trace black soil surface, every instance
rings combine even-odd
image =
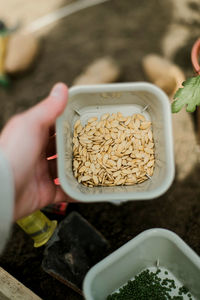
[[[14,78],[12,86],[9,90],[0,90],[0,127],[2,127],[10,116],[31,106],[47,95],[53,84],[58,81],[62,81],[70,85],[74,79],[83,69],[86,65],[96,58],[106,55],[110,55],[116,59],[122,70],[121,82],[146,80],[141,65],[141,60],[144,55],[153,52],[161,54],[161,40],[170,24],[172,13],[172,8],[169,1],[145,0],[113,0],[107,3],[82,11],[63,20],[41,41],[41,52],[32,70],[25,75]],[[146,201],[131,202],[118,206],[110,204],[70,204],[68,211],[76,210],[99,230],[110,243],[109,253],[113,251],[146,229],[160,227],[172,230],[182,238],[200,255],[200,186],[199,181],[200,167],[197,163],[195,168],[184,182],[177,182],[176,179],[168,192],[158,199]],[[64,299],[83,299],[80,295],[47,274],[41,268],[44,248],[34,249],[32,240],[15,224],[10,240],[4,253],[0,259],[0,265],[45,300]],[[185,63],[187,73],[190,62],[189,49],[186,44],[188,52],[182,51],[177,57],[179,64],[184,68]]]

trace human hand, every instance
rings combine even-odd
[[[55,154],[54,138],[50,137],[51,131],[56,119],[64,110],[67,103],[68,91],[66,86],[61,83],[56,84],[47,98],[32,108],[11,118],[11,119],[4,128],[0,136],[0,146],[3,150],[11,166],[13,173],[15,188],[14,220],[17,220],[51,203],[55,203],[63,201],[70,200],[70,198],[64,193],[60,187],[54,184],[53,179],[56,178],[56,164],[55,160],[47,160],[46,158],[51,155]]]

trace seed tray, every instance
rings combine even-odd
[[[125,284],[142,271],[147,268],[151,269],[156,266],[164,270],[168,270],[175,281],[177,286],[181,284],[188,288],[194,300],[200,299],[200,259],[194,251],[182,240],[173,232],[163,229],[151,229],[142,233],[111,254],[92,268],[87,274],[85,278],[83,287],[85,298],[87,300],[105,300],[109,294],[111,294]]]

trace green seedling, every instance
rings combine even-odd
[[[174,96],[174,100],[176,100],[172,103],[171,110],[172,108],[172,113],[176,113],[179,112],[186,104],[186,111],[189,112],[193,112],[197,109],[195,108],[200,105],[200,75],[198,75],[198,76],[190,78],[183,82],[183,87],[178,89]]]

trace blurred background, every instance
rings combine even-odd
[[[0,87],[0,128],[2,128],[8,119],[14,114],[24,110],[35,104],[46,96],[54,83],[61,81],[71,86],[77,77],[86,71],[88,66],[101,58],[108,57],[112,58],[118,69],[116,82],[149,81],[150,79],[143,63],[146,56],[152,53],[177,66],[185,78],[194,76],[190,55],[193,44],[200,36],[200,0],[108,0],[99,4],[82,9],[54,22],[53,19],[58,9],[72,5],[78,2],[83,4],[84,0],[42,0],[38,1],[16,0],[0,0],[1,7],[0,18],[9,30],[10,37],[23,32],[30,36],[30,40],[13,42],[14,56],[10,60],[6,77],[10,83]],[[98,229],[107,239],[110,243],[109,252],[114,250],[144,230],[156,227],[167,228],[179,234],[200,256],[200,203],[199,166],[200,150],[197,140],[197,132],[195,116],[184,111],[173,117],[175,143],[176,173],[175,181],[169,191],[158,199],[150,201],[125,203],[119,207],[108,204],[69,204],[68,211],[76,210]],[[82,297],[66,286],[46,274],[41,268],[41,263],[44,249],[34,249],[30,238],[24,234],[19,227],[15,224],[12,236],[6,250],[0,260],[0,265],[37,294],[43,299],[82,299]],[[24,49],[28,49],[27,56],[23,55],[22,66],[15,70]],[[49,14],[50,25],[45,26],[43,17]],[[162,72],[167,78],[168,70],[163,68]],[[104,72],[103,68],[98,72]]]

